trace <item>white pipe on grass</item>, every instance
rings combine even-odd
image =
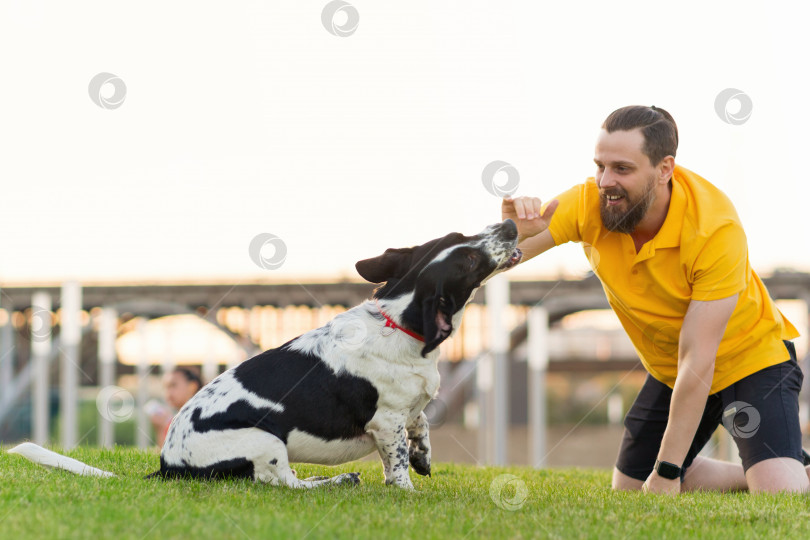
[[[45,467],[65,470],[74,474],[86,476],[115,477],[114,474],[91,466],[77,460],[46,449],[40,446],[30,442],[25,442],[9,450],[8,453],[20,455],[32,462]]]

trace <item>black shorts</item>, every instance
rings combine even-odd
[[[731,433],[738,448],[744,470],[763,460],[778,457],[790,457],[803,462],[798,398],[804,376],[797,363],[795,348],[792,342],[785,341],[790,360],[763,369],[744,378],[719,392],[709,395],[703,415],[683,465],[682,480],[687,469],[721,423]],[[616,465],[619,471],[632,478],[645,481],[653,469],[668,420],[672,389],[648,375],[639,395],[626,415],[624,434]]]

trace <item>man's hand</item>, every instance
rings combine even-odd
[[[536,235],[548,229],[552,217],[558,205],[558,200],[552,200],[541,216],[541,199],[534,197],[520,197],[513,199],[507,197],[502,200],[502,219],[512,219],[517,225],[519,238],[519,242]]]
[[[651,493],[673,495],[679,495],[681,487],[681,482],[680,478],[670,480],[659,476],[657,472],[653,470],[645,482],[642,487],[642,492],[647,493]]]

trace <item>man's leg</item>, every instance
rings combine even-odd
[[[779,491],[768,485],[775,479],[784,482],[784,480],[779,480],[780,474],[772,474],[769,463],[773,462],[786,472],[782,464],[776,462],[783,459],[796,462],[789,458],[780,458],[761,462],[749,469],[748,474],[744,473],[742,465],[708,458],[701,456],[697,456],[687,471],[681,488],[683,492],[703,490],[726,491],[743,491],[748,489],[749,477],[754,487],[751,491]],[[614,467],[611,487],[615,490],[640,490],[644,482],[628,476]],[[810,466],[803,466],[805,474],[808,480],[805,490],[810,483]],[[801,475],[791,470],[789,479],[797,477],[801,480]]]
[[[702,456],[696,456],[692,464],[687,470],[681,489],[685,491],[707,490],[718,491],[735,491],[746,490],[748,486],[746,478],[742,465],[713,459]]]
[[[697,456],[692,465],[687,471],[682,487],[682,491],[706,490],[735,491],[749,490],[749,485],[752,492],[765,491],[780,491],[776,487],[782,485],[787,485],[789,491],[806,491],[810,489],[810,466],[806,466],[791,458],[776,458],[763,461],[751,467],[748,471],[744,472],[742,465],[708,458],[701,456]]]
[[[771,458],[757,463],[749,468],[745,474],[751,492],[769,492],[773,493],[782,491],[791,492],[805,492],[810,491],[810,481],[808,477],[810,473],[806,467],[796,459],[790,458]]]
[[[633,478],[623,473],[614,467],[612,482],[612,490],[621,490],[636,491],[641,490],[644,481]]]
[[[652,471],[667,423],[672,392],[670,388],[648,375],[643,386],[625,418],[625,431],[613,475],[612,488],[618,490],[640,490],[644,482]],[[687,472],[702,460],[694,461],[719,424],[723,406],[718,395],[709,396],[704,413],[683,466]],[[701,483],[696,481],[698,473],[690,475],[690,482],[686,486],[720,485],[725,488],[732,489],[738,485],[742,471],[729,482],[723,483],[715,478],[716,468],[706,462],[701,469],[710,479]]]
[[[702,490],[723,491],[738,491],[747,489],[747,481],[741,465],[716,460],[697,455],[687,470],[681,488],[682,492]],[[612,486],[613,490],[640,490],[644,482],[631,477],[614,468]]]
[[[745,378],[719,393],[710,396],[702,419],[684,465],[686,469],[681,490],[740,490],[749,488],[753,492],[810,492],[810,457],[801,449],[801,432],[798,419],[798,396],[804,376],[797,364],[793,343],[785,342],[790,360],[764,369]],[[640,489],[646,472],[651,471],[649,450],[654,446],[657,450],[663,431],[660,420],[668,404],[668,389],[658,386],[653,390],[649,377],[625,420],[626,431],[613,477],[613,489]],[[743,462],[742,466],[702,457],[697,455],[721,417],[724,425],[733,435]],[[643,464],[643,470],[636,465]]]
[[[625,430],[613,474],[612,488],[616,490],[640,490],[644,482],[652,470],[667,421],[671,390],[648,374],[638,395],[628,411],[624,419]]]
[[[735,383],[721,393],[724,405],[723,424],[732,435],[740,451],[748,486],[751,492],[810,492],[810,482],[805,464],[806,453],[802,450],[798,398],[804,376],[796,361],[795,350],[792,343],[785,342],[790,360],[763,369]]]

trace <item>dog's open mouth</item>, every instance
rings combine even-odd
[[[511,268],[518,264],[522,258],[522,252],[520,249],[516,248],[508,260],[501,265],[500,268],[506,270]]]

